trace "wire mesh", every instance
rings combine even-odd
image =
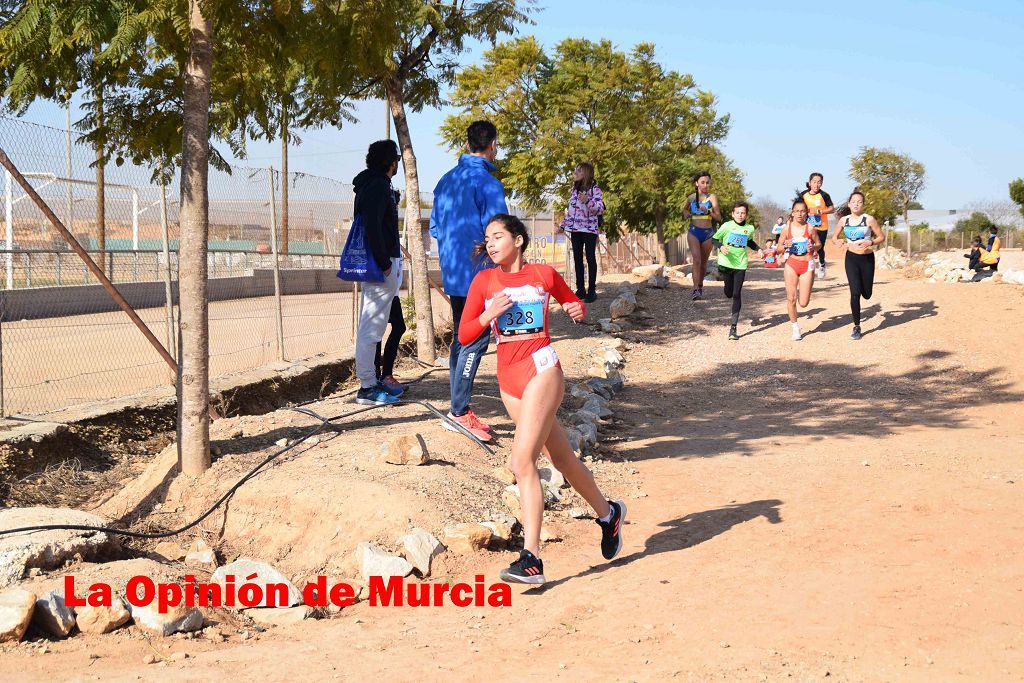
[[[337,262],[351,226],[354,194],[350,183],[302,173],[288,174],[287,244],[282,243],[285,224],[281,174],[273,169],[234,167],[229,172],[209,169],[209,273],[210,375],[215,377],[260,367],[280,359],[295,360],[323,354],[340,355],[352,349],[355,324],[352,285],[336,278]],[[0,416],[41,414],[84,403],[121,398],[174,382],[165,363],[16,182],[0,172],[0,219],[3,223],[0,246]],[[151,169],[127,164],[106,163],[101,204],[92,149],[61,130],[0,116],[0,145],[35,189],[135,309],[152,332],[175,357],[180,195],[176,179],[164,187],[154,184]],[[568,276],[564,241],[557,237],[550,213],[527,218],[535,237],[531,260],[549,262]],[[432,196],[421,192],[421,226],[432,279],[440,283],[436,246],[427,234]],[[278,348],[277,305],[274,289],[275,256],[271,238],[275,220],[278,238],[283,348]],[[450,322],[450,309],[441,294],[433,294],[435,323]]]

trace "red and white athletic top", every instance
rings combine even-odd
[[[498,343],[497,358],[499,368],[529,357],[535,352],[551,344],[548,329],[548,303],[552,296],[561,304],[580,301],[561,276],[551,266],[544,264],[525,264],[518,273],[505,273],[498,267],[479,272],[472,281],[462,316],[458,336],[461,344],[470,344],[486,331],[478,319],[494,297],[504,290],[514,305],[489,324]]]

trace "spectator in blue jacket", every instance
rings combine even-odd
[[[476,273],[489,265],[486,258],[473,257],[473,248],[484,240],[486,226],[493,215],[508,212],[502,183],[491,174],[497,169],[493,163],[497,148],[497,129],[489,121],[476,121],[467,128],[467,152],[461,155],[457,165],[440,179],[434,191],[429,233],[437,240],[444,289],[451,299],[455,333],[449,358],[451,405],[448,417],[457,422],[483,441],[490,440],[489,427],[480,421],[470,408],[474,380],[481,360],[488,347],[489,330],[471,344],[460,345],[457,334],[471,281]],[[444,426],[452,431],[456,429],[446,422]]]

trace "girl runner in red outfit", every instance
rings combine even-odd
[[[787,302],[789,318],[792,325],[792,339],[797,342],[802,338],[797,319],[797,303],[802,308],[806,308],[809,304],[816,270],[812,266],[817,251],[822,248],[817,234],[808,224],[808,208],[802,197],[793,201],[790,218],[780,237],[776,250],[779,253],[788,252],[789,256],[784,269],[784,276],[787,293]]]
[[[471,283],[459,330],[459,340],[476,340],[489,325],[497,339],[497,374],[502,401],[517,426],[509,462],[519,488],[525,544],[519,558],[499,575],[505,581],[532,584],[545,583],[540,553],[540,534],[544,503],[536,461],[542,449],[554,465],[593,508],[602,529],[601,554],[610,561],[618,554],[622,547],[621,526],[627,509],[622,502],[609,502],[599,490],[589,469],[576,457],[556,414],[565,392],[564,376],[548,334],[548,301],[553,296],[574,321],[582,320],[585,313],[583,304],[554,269],[547,265],[526,263],[523,255],[530,239],[524,223],[514,216],[498,213],[487,225],[483,249],[497,267],[479,272]]]

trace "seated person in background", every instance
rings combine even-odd
[[[962,255],[969,260],[968,268],[972,270],[976,269],[980,261],[982,249],[981,248],[981,237],[974,237],[971,242],[970,249],[970,253]]]

